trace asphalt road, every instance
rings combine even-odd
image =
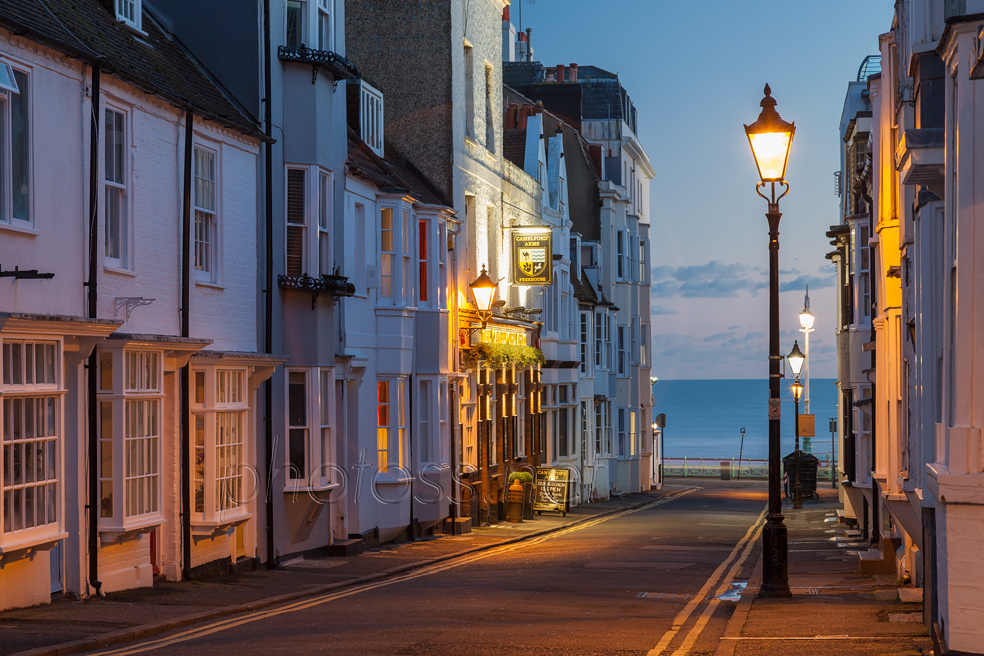
[[[427,567],[400,576],[182,630],[129,645],[93,652],[100,654],[274,655],[278,654],[389,655],[442,654],[468,656],[519,654],[530,656],[595,654],[599,655],[648,654],[685,647],[690,654],[712,653],[736,604],[714,598],[746,580],[759,553],[758,532],[766,502],[764,488],[685,489],[654,505],[591,521],[566,530]]]

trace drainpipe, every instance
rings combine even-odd
[[[102,596],[100,592],[102,583],[98,578],[99,520],[98,424],[97,406],[97,353],[94,347],[87,361],[88,451],[88,525],[89,583],[94,588],[96,596]],[[101,59],[92,65],[89,192],[89,259],[87,287],[88,318],[97,318],[97,264],[98,170],[99,108]]]
[[[273,206],[272,189],[273,179],[272,160],[273,156],[272,133],[272,109],[271,38],[270,21],[271,9],[270,0],[264,0],[264,113],[265,133],[269,138],[265,144],[264,186],[265,190],[265,278],[264,317],[264,352],[270,355],[273,351],[273,235]],[[273,391],[271,378],[264,382],[264,453],[267,485],[265,505],[265,522],[267,558],[266,565],[269,570],[276,566],[275,553],[273,513],[274,509],[273,498],[273,431],[272,427]]]
[[[192,551],[191,546],[191,476],[190,413],[190,361],[181,368],[179,381],[181,461],[182,567],[182,578],[186,580],[191,578]],[[190,105],[186,107],[184,158],[182,230],[181,261],[181,337],[190,337],[190,278],[191,272],[190,251],[192,162],[194,119],[193,111]]]

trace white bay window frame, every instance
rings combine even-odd
[[[378,479],[385,483],[387,480],[402,481],[412,476],[409,466],[408,398],[407,394],[408,376],[389,376],[381,375],[377,381],[377,469]]]
[[[119,534],[148,529],[163,523],[161,451],[164,387],[164,350],[141,346],[129,347],[121,345],[100,347],[98,354],[98,382],[97,386],[99,454],[98,471],[100,483],[99,528],[105,540],[112,540]]]
[[[53,542],[64,537],[63,441],[64,437],[64,390],[62,365],[63,343],[61,339],[11,335],[0,338],[0,359],[2,363],[0,381],[0,555]]]
[[[200,530],[209,530],[245,521],[252,516],[249,506],[250,491],[256,489],[257,481],[251,479],[250,456],[253,444],[250,372],[248,367],[219,362],[215,364],[195,361],[191,373],[191,448],[192,456],[190,490],[192,526]]]

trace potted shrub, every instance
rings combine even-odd
[[[520,512],[523,519],[533,519],[532,505],[533,493],[532,494],[533,477],[532,473],[527,471],[516,471],[509,474],[507,481],[509,485],[518,484],[522,489],[522,500]]]

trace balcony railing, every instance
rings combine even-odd
[[[344,79],[357,79],[360,75],[358,69],[353,63],[340,55],[328,50],[320,50],[309,48],[303,45],[296,47],[281,45],[278,49],[278,56],[280,60],[312,65],[312,85],[316,79],[319,69],[328,72],[332,77],[333,85],[337,85],[338,81]]]

